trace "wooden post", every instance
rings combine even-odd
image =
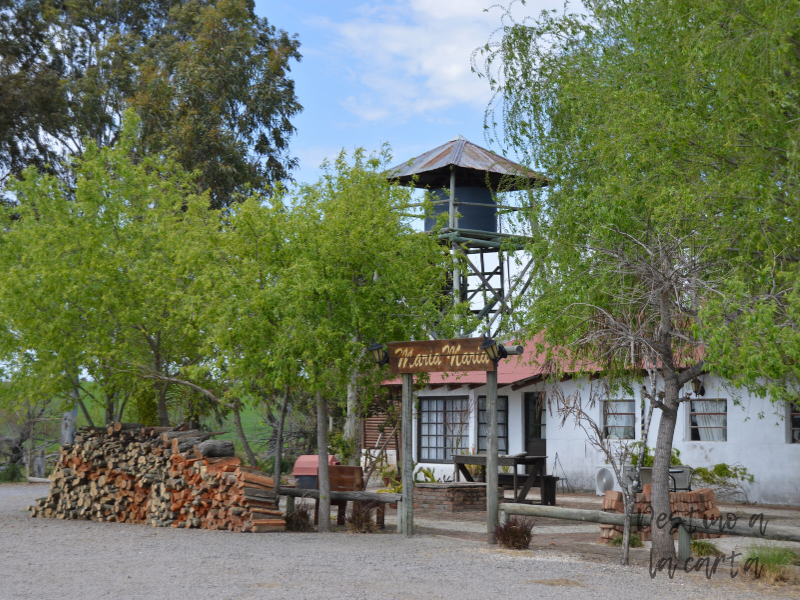
[[[487,531],[488,543],[496,544],[495,530],[498,524],[498,452],[497,429],[497,370],[486,371],[487,383],[487,444],[486,475]]]
[[[328,413],[326,400],[320,392],[316,392],[317,408],[317,432],[319,457],[318,470],[318,489],[320,493],[319,509],[315,512],[318,516],[318,533],[331,533],[330,517],[331,511],[330,483],[328,463],[328,454],[327,429]]]
[[[292,496],[286,496],[286,508],[285,513],[287,516],[291,514],[295,511],[295,498]]]
[[[678,527],[678,561],[684,562],[691,557],[691,538],[690,534],[682,522]]]
[[[402,518],[403,510],[401,504],[403,503],[399,503],[398,506],[396,520],[397,534],[403,534]]]
[[[412,458],[413,422],[413,374],[402,374],[402,381],[402,496],[403,500],[399,505],[398,516],[403,536],[413,536],[413,462]]]

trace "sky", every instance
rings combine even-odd
[[[373,152],[386,142],[390,143],[396,165],[444,143],[459,134],[479,145],[487,147],[483,129],[484,113],[493,95],[486,81],[471,71],[470,57],[475,49],[486,44],[500,25],[503,11],[497,7],[484,11],[492,3],[488,0],[408,0],[356,1],[297,0],[293,2],[256,0],[256,13],[280,29],[299,36],[303,60],[291,66],[298,98],[305,110],[293,120],[298,132],[289,145],[300,164],[293,177],[301,183],[316,180],[322,160],[335,157],[342,149],[351,151],[359,146]],[[518,3],[512,11],[516,19],[542,11],[562,8],[563,0],[531,0],[524,6]]]

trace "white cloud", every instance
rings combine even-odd
[[[470,71],[470,57],[473,51],[487,42],[490,36],[500,25],[501,10],[483,11],[490,3],[484,0],[388,0],[364,3],[350,13],[354,17],[344,20],[327,18],[316,20],[315,24],[331,34],[339,53],[338,62],[354,75],[354,94],[337,99],[345,109],[367,122],[377,122],[386,120],[403,121],[411,117],[429,116],[433,112],[458,104],[485,107],[491,96],[487,83]],[[535,14],[544,9],[559,8],[564,0],[541,0],[515,10],[515,14]]]

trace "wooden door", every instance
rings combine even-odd
[[[546,408],[544,404],[544,394],[541,392],[529,392],[524,394],[525,426],[525,449],[527,454],[533,456],[546,456]]]

